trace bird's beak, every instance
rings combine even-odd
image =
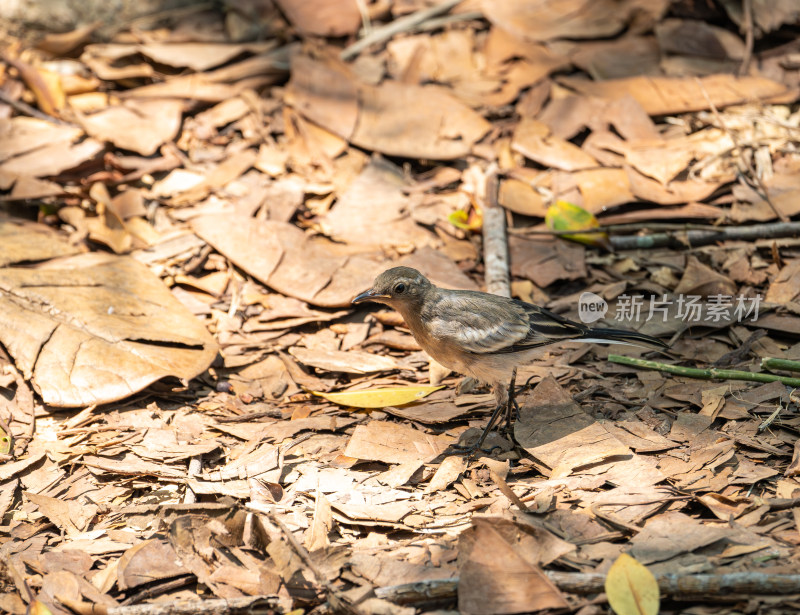
[[[390,298],[391,295],[381,294],[371,288],[361,293],[355,297],[352,301],[353,304],[357,304],[363,302],[369,301],[373,301],[377,299],[381,299]]]

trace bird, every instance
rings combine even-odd
[[[535,359],[541,347],[558,342],[573,341],[628,344],[662,350],[668,348],[668,344],[656,338],[633,331],[589,326],[569,320],[542,307],[520,300],[478,291],[444,289],[435,285],[416,269],[404,265],[388,269],[376,277],[372,286],[352,299],[352,303],[374,302],[387,305],[400,313],[416,341],[427,354],[444,367],[489,385],[494,393],[496,407],[477,444],[465,448],[472,452],[480,448],[504,409],[507,428],[511,424],[513,408],[518,408],[514,399],[516,368]]]

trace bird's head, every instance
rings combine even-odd
[[[401,266],[389,269],[380,274],[375,280],[372,287],[356,296],[351,302],[355,304],[370,301],[386,304],[395,308],[400,305],[412,305],[421,301],[425,293],[433,286],[428,279],[415,269]]]

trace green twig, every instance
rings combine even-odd
[[[789,386],[800,387],[800,378],[795,378],[765,373],[759,373],[736,370],[710,368],[704,369],[679,366],[660,362],[639,359],[612,354],[608,356],[608,360],[613,363],[636,366],[689,377],[709,380],[713,379],[749,381],[766,383],[776,381]]]
[[[772,358],[763,358],[761,362],[761,369],[774,370],[796,371],[800,371],[800,361]]]

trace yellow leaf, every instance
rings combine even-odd
[[[389,406],[399,406],[420,400],[431,393],[442,388],[442,386],[423,386],[419,387],[405,387],[373,389],[335,393],[325,393],[312,391],[312,393],[340,405],[361,408],[381,408]]]
[[[659,589],[656,579],[648,569],[632,557],[623,552],[609,569],[605,582],[605,590],[609,603],[617,615],[656,615],[659,610]]]
[[[482,212],[472,209],[468,212],[463,210],[457,210],[451,213],[448,217],[449,222],[460,229],[470,231],[477,231],[481,229],[483,221]]]
[[[37,599],[30,603],[27,612],[31,615],[52,615],[52,611],[43,603]]]
[[[599,228],[600,224],[593,214],[576,205],[560,200],[548,207],[545,217],[546,224],[551,230],[562,231],[582,230]],[[587,245],[611,249],[608,234],[604,232],[596,233],[578,233],[561,235],[562,238],[567,239]]]

